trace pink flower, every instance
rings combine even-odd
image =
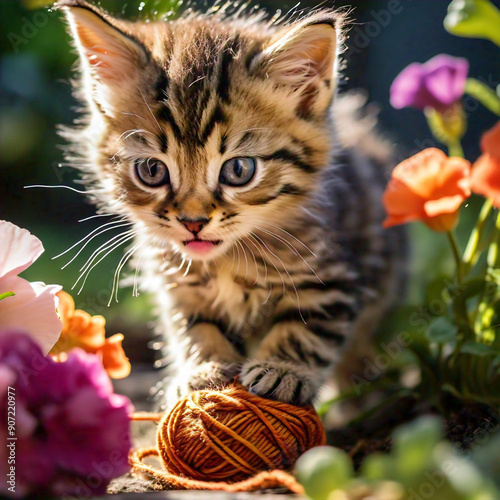
[[[44,356],[38,344],[28,335],[14,332],[4,332],[0,338],[0,382],[6,379],[15,392],[16,408],[16,494],[23,495],[30,493],[58,495],[79,495],[87,497],[94,494],[103,494],[110,480],[129,471],[128,454],[131,445],[129,416],[133,410],[128,398],[113,393],[112,385],[98,357],[77,349],[71,352],[65,362],[55,362],[49,357]],[[7,443],[7,413],[6,409],[7,393],[1,396],[0,433],[1,443]],[[5,478],[8,470],[8,448],[3,445],[0,449],[0,475]],[[5,480],[0,483],[0,493],[8,493]]]
[[[460,100],[463,95],[469,68],[467,59],[454,57],[444,54],[439,54],[423,64],[413,63],[406,67],[394,80],[390,90],[392,106],[396,108],[413,107],[421,110],[430,106],[440,112],[444,112]]]
[[[13,329],[30,333],[41,346],[44,354],[48,353],[59,337],[62,328],[62,324],[56,312],[58,301],[56,294],[62,287],[54,285],[46,285],[40,282],[31,283],[17,275],[26,269],[43,253],[44,249],[41,241],[26,230],[6,221],[0,221],[0,295],[10,292],[14,292],[14,296],[8,296],[0,300],[0,330]]]

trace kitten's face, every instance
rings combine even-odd
[[[71,8],[69,17],[87,72],[87,90],[92,93],[95,126],[99,128],[98,177],[121,211],[143,226],[157,246],[171,246],[191,259],[209,260],[229,251],[236,245],[258,244],[255,233],[269,231],[287,221],[316,186],[318,173],[329,161],[330,133],[327,123],[327,110],[332,96],[336,39],[332,17],[285,28],[277,34],[266,25],[245,25],[204,18],[157,24],[124,24],[108,19],[104,22],[100,13],[77,1],[80,6]]]

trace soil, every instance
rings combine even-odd
[[[366,456],[374,452],[388,452],[392,447],[391,436],[395,428],[421,415],[430,414],[438,415],[437,411],[423,405],[412,397],[405,397],[379,409],[369,417],[352,423],[341,429],[329,430],[327,434],[328,444],[338,447],[346,451],[352,458],[356,469],[359,468]],[[443,418],[446,437],[461,450],[466,451],[483,433],[500,424],[500,415],[488,406],[479,404],[465,404],[456,400],[449,400],[446,405],[450,416]]]

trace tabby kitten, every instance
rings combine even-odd
[[[381,198],[389,155],[386,146],[371,133],[372,117],[357,116],[351,98],[335,99],[341,16],[329,10],[319,10],[294,22],[280,23],[266,22],[262,15],[225,14],[226,6],[207,14],[188,14],[172,22],[128,22],[114,18],[83,0],[61,0],[57,5],[66,15],[81,58],[82,79],[75,88],[87,104],[87,123],[74,134],[87,187],[101,212],[119,214],[134,224],[135,244],[130,251],[143,265],[142,285],[154,294],[161,329],[166,339],[164,354],[170,370],[159,391],[165,407],[190,391],[229,383],[236,377],[251,393],[295,404],[310,404],[339,361],[342,350],[365,354],[371,332],[398,292],[400,255],[403,243],[398,232],[382,230],[383,212]]]

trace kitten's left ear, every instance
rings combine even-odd
[[[320,12],[288,28],[282,30],[271,40],[271,44],[253,61],[252,68],[267,76],[279,85],[288,86],[298,98],[297,111],[304,116],[312,114],[325,112],[329,106],[335,90],[335,69],[337,57],[338,35],[340,19],[337,14],[330,12]]]
[[[142,67],[148,62],[149,56],[144,46],[135,38],[121,29],[118,22],[97,8],[83,0],[61,0],[56,3],[55,7],[64,11],[68,21],[79,52],[87,69],[95,80],[108,86],[120,86],[124,81],[129,79]]]

